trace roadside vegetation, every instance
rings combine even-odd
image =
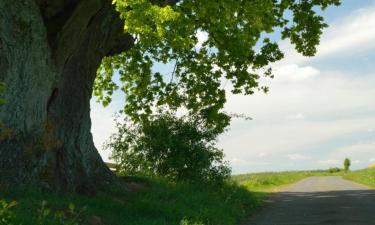
[[[294,183],[298,181],[307,177],[316,176],[340,176],[348,180],[375,188],[375,165],[369,167],[369,168],[358,170],[349,170],[350,163],[345,169],[345,164],[347,165],[349,164],[344,162],[344,168],[333,167],[326,170],[304,171],[275,172],[261,173],[253,173],[237,175],[233,176],[232,179],[237,182],[244,186],[249,190],[256,191],[260,191],[266,193],[282,186]],[[346,162],[349,160],[344,160]]]
[[[296,171],[276,172],[254,173],[245,174],[233,176],[232,179],[237,182],[244,186],[249,190],[267,192],[284,185],[292,184],[307,177],[316,176],[332,175],[328,171],[322,170],[318,170],[314,171]]]
[[[359,183],[375,188],[375,168],[368,168],[366,169],[352,171],[343,174],[343,178]]]
[[[0,197],[0,225],[19,225],[23,224],[34,225],[78,225],[82,224],[93,225],[153,225],[165,224],[188,225],[234,225],[239,224],[257,210],[268,195],[282,186],[294,183],[307,177],[314,176],[339,175],[354,181],[375,187],[375,169],[369,169],[345,172],[342,168],[331,168],[327,170],[253,173],[232,176],[230,180],[226,179],[221,183],[213,182],[195,182],[197,178],[191,179],[178,179],[168,176],[160,178],[159,174],[149,175],[123,176],[121,186],[100,192],[94,197],[75,195],[65,195],[53,193],[47,193],[1,188]]]
[[[6,200],[0,206],[0,218],[5,220],[0,222],[3,225],[17,225],[21,224],[34,225],[86,224],[93,225],[105,224],[110,225],[155,225],[159,224],[194,225],[233,225],[238,224],[252,213],[261,203],[261,194],[254,192],[250,192],[245,188],[230,182],[220,186],[201,185],[182,182],[171,182],[161,179],[125,178],[123,189],[114,189],[99,193],[95,198],[75,195],[61,195],[36,192],[11,190],[0,193],[0,199]]]
[[[345,172],[341,169],[333,168],[327,170],[254,173],[238,175],[233,176],[230,181],[226,180],[222,185],[216,185],[183,181],[173,181],[163,178],[122,177],[122,188],[112,188],[99,193],[94,197],[25,191],[21,190],[3,189],[0,193],[0,225],[18,225],[23,224],[34,225],[60,225],[65,224],[76,225],[80,224],[95,225],[124,225],[153,225],[165,224],[188,225],[234,225],[239,224],[253,213],[261,206],[264,199],[275,189],[298,181],[307,177],[314,176],[338,175],[353,181],[375,187],[375,169],[371,168],[362,170]]]
[[[3,189],[0,196],[4,201],[0,203],[0,218],[4,215],[4,225],[18,225],[23,224],[34,225],[61,225],[65,224],[110,225],[157,225],[165,224],[188,225],[235,225],[247,218],[261,206],[263,201],[274,188],[293,183],[310,176],[325,175],[332,174],[326,171],[293,171],[291,172],[276,172],[247,174],[233,176],[230,181],[226,180],[223,184],[217,185],[184,181],[173,181],[164,178],[124,177],[122,188],[114,188],[99,193],[94,197],[25,191],[21,190],[17,191]]]

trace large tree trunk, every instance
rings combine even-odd
[[[109,0],[0,0],[0,81],[6,82],[7,90],[2,95],[8,103],[0,107],[0,179],[2,183],[37,185],[46,188],[83,192],[91,192],[94,186],[114,181],[114,176],[104,164],[93,143],[91,132],[90,111],[90,100],[96,72],[103,56],[130,48],[133,40],[123,32],[123,25]]]

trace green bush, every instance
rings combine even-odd
[[[224,155],[222,150],[215,147],[217,137],[222,131],[215,128],[209,127],[195,117],[189,116],[178,117],[172,113],[160,113],[153,116],[148,120],[135,123],[125,118],[123,123],[117,123],[117,133],[113,134],[106,146],[107,149],[112,149],[112,156],[118,165],[118,171],[125,175],[146,175],[166,177],[171,180],[183,180],[205,182],[221,182],[230,176],[231,171],[226,161],[224,161]]]
[[[331,167],[333,168],[329,168],[328,171],[330,173],[336,173],[341,172],[341,169],[337,167]]]

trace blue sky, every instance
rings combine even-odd
[[[228,102],[225,107],[228,112],[244,113],[253,117],[253,121],[233,120],[230,130],[219,138],[219,146],[224,149],[227,158],[230,162],[234,173],[261,171],[272,171],[302,169],[322,169],[334,166],[340,166],[345,157],[352,158],[353,168],[363,168],[375,162],[375,64],[373,60],[375,56],[375,0],[344,0],[342,6],[337,8],[333,7],[323,13],[330,26],[325,32],[318,50],[318,54],[313,58],[305,58],[296,53],[291,45],[284,41],[280,41],[280,45],[286,54],[285,59],[273,65],[276,77],[272,80],[262,80],[262,84],[267,84],[270,88],[269,94],[257,93],[251,96],[231,95],[228,90]],[[95,144],[106,161],[110,153],[101,149],[102,144],[114,130],[113,119],[113,114],[121,108],[124,101],[120,93],[115,95],[114,102],[108,107],[104,108],[92,100],[92,131]]]

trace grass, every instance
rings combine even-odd
[[[257,173],[244,174],[240,175],[233,176],[233,180],[238,182],[250,190],[257,191],[272,191],[272,189],[285,185],[291,184],[296,182],[307,177],[316,176],[328,175],[327,171],[320,171],[295,171],[279,172]]]
[[[173,183],[161,179],[141,178],[126,178],[124,187],[104,191],[99,193],[94,197],[89,197],[74,195],[59,195],[51,193],[43,193],[34,191],[0,190],[0,198],[8,202],[16,201],[17,205],[7,209],[16,216],[8,221],[12,223],[1,223],[2,211],[5,207],[0,200],[0,224],[27,225],[75,225],[80,224],[103,225],[232,225],[239,224],[253,213],[261,206],[264,198],[275,188],[292,183],[307,177],[320,175],[337,175],[323,171],[292,171],[290,172],[279,172],[246,174],[233,176],[231,181],[222,186],[210,186],[201,184]],[[369,185],[375,186],[375,169],[347,173],[345,178]]]
[[[189,225],[230,225],[238,224],[252,213],[261,203],[261,194],[254,192],[250,192],[245,188],[233,183],[228,183],[221,187],[214,187],[181,183],[173,184],[166,181],[155,179],[127,180],[128,188],[112,190],[100,193],[94,198],[72,195],[59,195],[28,191],[0,191],[0,198],[8,202],[16,201],[17,205],[11,208],[16,217],[11,220],[12,224],[25,224],[29,225],[38,224],[79,224],[138,225],[160,225],[164,224]],[[38,222],[38,217],[45,212],[40,212],[42,202],[46,202],[47,219],[42,223]],[[54,218],[58,214],[71,216],[62,223]],[[97,223],[89,222],[95,219]]]
[[[373,187],[375,188],[375,168],[366,168],[368,169],[364,169],[355,171],[351,171],[342,175],[344,179],[350,180],[359,183],[364,184],[368,186]]]

